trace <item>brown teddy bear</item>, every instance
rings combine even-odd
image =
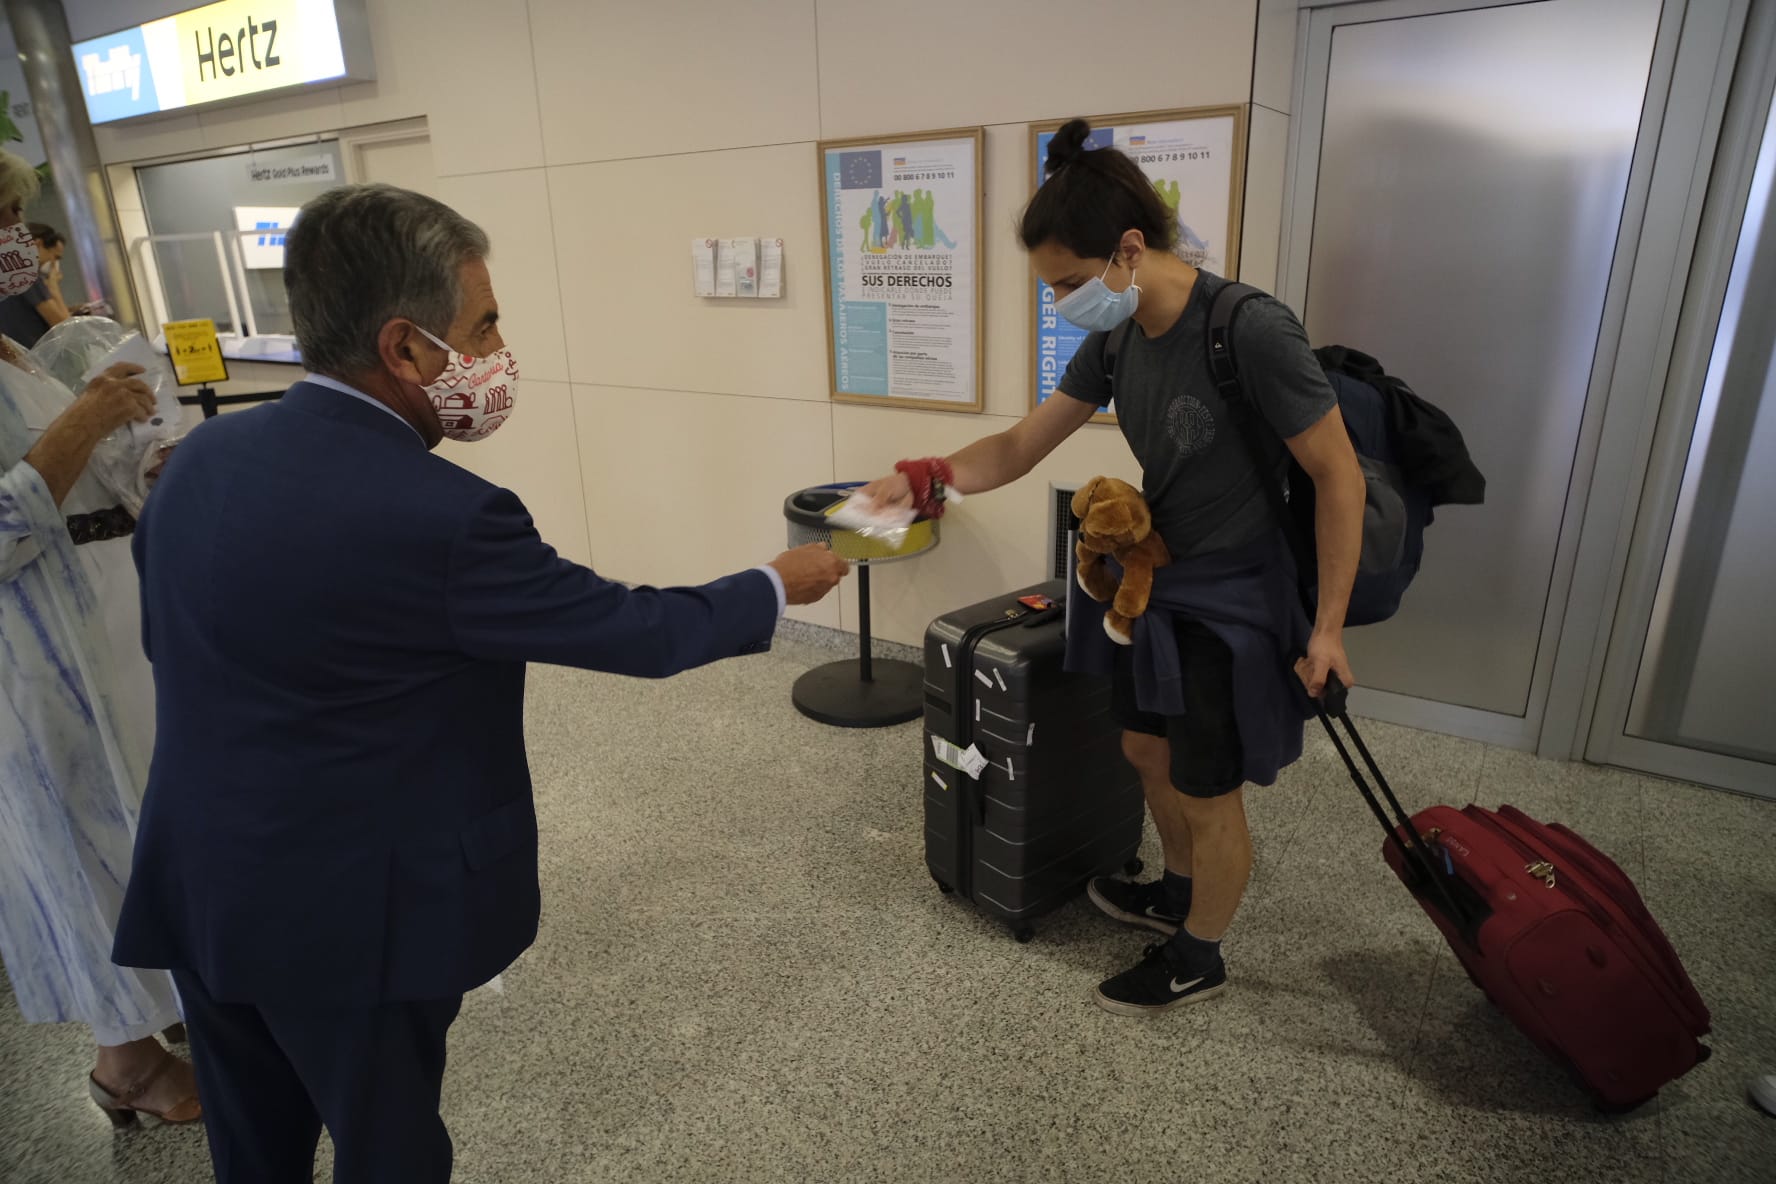
[[[1161,537],[1153,531],[1150,510],[1141,493],[1124,481],[1103,476],[1090,481],[1076,493],[1071,508],[1081,523],[1077,549],[1079,586],[1097,602],[1114,601],[1104,617],[1104,628],[1112,640],[1122,645],[1132,645],[1134,620],[1146,611],[1152,591],[1155,568],[1171,563],[1171,556]],[[1107,569],[1106,557],[1113,557],[1124,571],[1119,585]]]

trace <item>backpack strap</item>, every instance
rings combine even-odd
[[[1228,282],[1218,291],[1211,307],[1208,334],[1211,374],[1223,396],[1233,402],[1244,399],[1232,343],[1232,325],[1239,310],[1248,300],[1265,295],[1260,289],[1242,283]],[[1115,373],[1117,360],[1125,346],[1134,324],[1131,317],[1106,334],[1102,354],[1102,368],[1113,399],[1115,394]]]
[[[1275,516],[1297,563],[1298,588],[1310,622],[1317,611],[1308,590],[1316,575],[1313,542],[1303,534],[1281,485],[1271,473],[1271,461],[1259,436],[1258,413],[1243,391],[1233,340],[1233,325],[1239,311],[1250,300],[1265,294],[1246,284],[1229,283],[1216,294],[1210,313],[1207,334],[1207,351],[1212,378],[1227,404],[1238,433],[1257,472]]]
[[[1242,283],[1228,282],[1216,295],[1210,309],[1207,344],[1211,374],[1222,395],[1230,401],[1243,401],[1244,393],[1240,381],[1232,337],[1232,327],[1239,311],[1249,300],[1264,295],[1259,289]]]
[[[1106,334],[1102,351],[1102,367],[1106,382],[1110,392],[1110,404],[1115,407],[1115,373],[1117,360],[1124,347],[1133,328],[1134,323],[1131,317]]]

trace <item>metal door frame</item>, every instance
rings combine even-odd
[[[1620,447],[1624,429],[1652,414],[1660,397],[1706,182],[1725,102],[1725,84],[1716,76],[1722,59],[1735,55],[1749,0],[1665,0],[1655,41],[1647,89],[1556,550],[1526,712],[1522,717],[1371,689],[1358,689],[1352,702],[1361,713],[1383,720],[1565,758],[1579,755],[1580,733],[1593,708],[1608,622],[1604,604],[1626,493],[1611,500],[1608,489],[1635,487],[1634,451]],[[1536,3],[1549,0],[1301,0],[1297,41],[1295,117],[1291,121],[1278,294],[1292,307],[1305,309],[1333,33],[1344,25]]]
[[[1776,770],[1768,763],[1630,736],[1628,721],[1704,391],[1776,85],[1776,4],[1753,7],[1725,57],[1716,97],[1725,109],[1710,170],[1698,168],[1700,225],[1685,286],[1669,372],[1641,421],[1632,465],[1624,466],[1633,482],[1595,490],[1593,496],[1623,507],[1595,656],[1594,700],[1583,717],[1590,726],[1572,740],[1572,756],[1776,798]]]

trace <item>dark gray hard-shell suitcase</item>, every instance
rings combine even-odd
[[[944,892],[957,892],[1008,923],[1019,941],[1031,940],[1034,920],[1067,902],[1095,876],[1121,870],[1136,874],[1146,807],[1137,776],[1121,754],[1121,731],[1112,720],[1109,679],[1064,675],[1066,581],[1052,581],[947,614],[933,622],[926,635],[924,780],[926,856],[930,873]]]

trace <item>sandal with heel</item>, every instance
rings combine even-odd
[[[141,1115],[163,1123],[178,1125],[202,1120],[203,1112],[200,1099],[194,1094],[164,1111],[155,1111],[137,1104],[147,1092],[179,1058],[168,1053],[160,1064],[130,1090],[115,1094],[100,1084],[95,1075],[89,1075],[89,1092],[94,1102],[107,1116],[115,1128],[125,1128],[135,1124]]]

